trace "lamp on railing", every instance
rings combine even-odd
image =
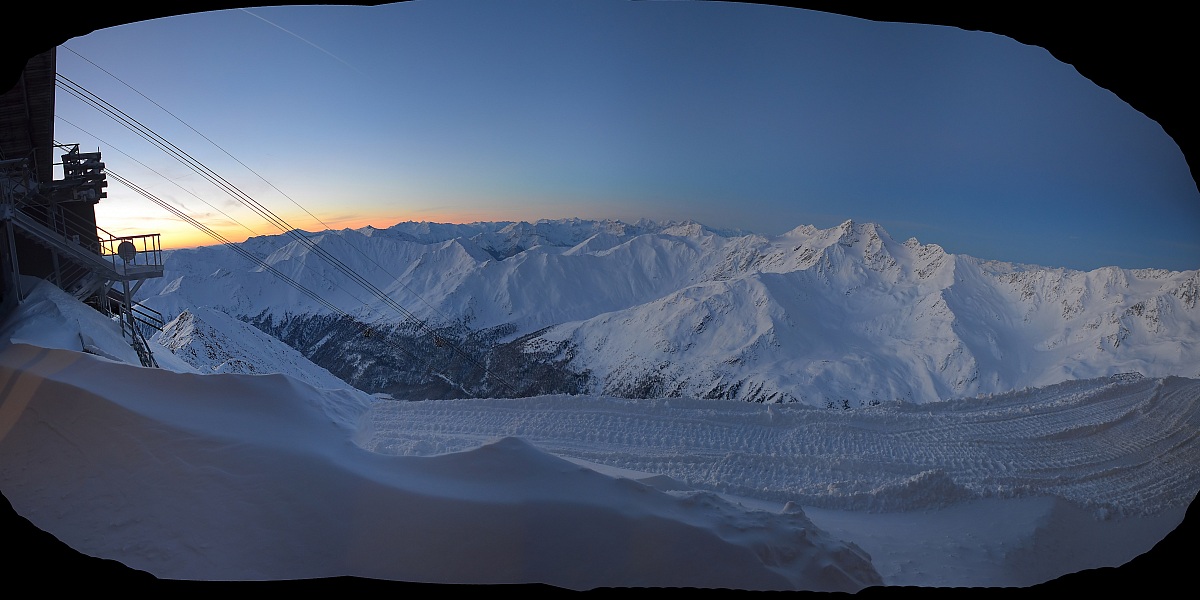
[[[124,240],[118,245],[117,252],[118,256],[127,264],[133,261],[136,257],[137,251],[135,246],[131,240]]]

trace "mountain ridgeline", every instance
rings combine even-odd
[[[802,402],[816,406],[848,408],[893,401],[926,402],[1123,373],[1200,377],[1200,271],[1131,270],[1109,267],[1088,272],[1006,263],[950,254],[937,245],[894,241],[879,225],[849,221],[827,230],[804,225],[777,237],[715,230],[698,224],[571,220],[456,225],[408,222],[388,228],[305,233],[312,245],[282,235],[251,238],[241,247],[321,296],[317,301],[223,246],[173,251],[166,257],[164,278],[144,285],[138,298],[166,315],[197,319],[198,307],[220,311],[257,327],[356,388],[406,399],[584,393],[636,398],[688,396],[758,402]],[[195,327],[168,327],[159,340],[174,352],[203,342],[187,336]],[[391,298],[383,302],[313,249],[330,254]],[[185,360],[202,361],[206,352],[183,351]],[[325,301],[352,315],[330,311]]]

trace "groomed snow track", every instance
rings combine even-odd
[[[462,450],[505,436],[519,436],[556,455],[614,467],[664,475],[683,485],[754,498],[832,508],[883,511],[924,509],[979,497],[1055,496],[1095,511],[1097,517],[1146,516],[1187,505],[1200,488],[1200,401],[1200,380],[1173,377],[1125,382],[1096,378],[999,395],[922,405],[896,404],[849,410],[684,399],[639,400],[587,397],[556,397],[379,403],[373,411],[369,431],[359,442],[368,449],[386,454],[429,455]]]

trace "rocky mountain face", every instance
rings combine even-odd
[[[204,305],[254,325],[361,390],[415,399],[472,395],[523,396],[544,393],[590,393],[640,398],[684,396],[845,407],[900,400],[918,402],[1000,392],[1122,372],[1200,377],[1200,271],[1128,270],[1110,267],[1088,272],[998,262],[947,253],[937,245],[894,241],[878,224],[849,222],[825,230],[805,225],[775,238],[714,230],[695,223],[671,223],[565,220],[457,225],[406,222],[393,227],[308,234],[311,246],[280,236],[253,238],[242,246],[349,314],[338,314],[222,246],[176,251],[167,256],[165,278],[142,287],[143,301],[170,316]],[[348,268],[388,297],[385,302],[345,273]],[[339,259],[341,266],[319,259],[314,246]]]

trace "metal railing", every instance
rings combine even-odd
[[[127,321],[137,327],[145,337],[151,337],[155,331],[161,331],[165,324],[162,313],[140,303],[134,302],[129,306],[129,313],[127,317]],[[118,305],[123,311],[124,299],[122,292],[110,287],[106,295],[110,303]]]
[[[159,233],[116,237],[97,226],[99,254],[110,261],[116,271],[131,274],[147,272],[161,272],[163,265]]]
[[[8,210],[18,211],[56,234],[56,243],[84,250],[99,257],[109,263],[114,272],[127,275],[161,275],[163,265],[160,233],[116,236],[95,224],[56,205],[30,202],[18,199],[15,194],[6,194],[4,200],[10,204]]]

